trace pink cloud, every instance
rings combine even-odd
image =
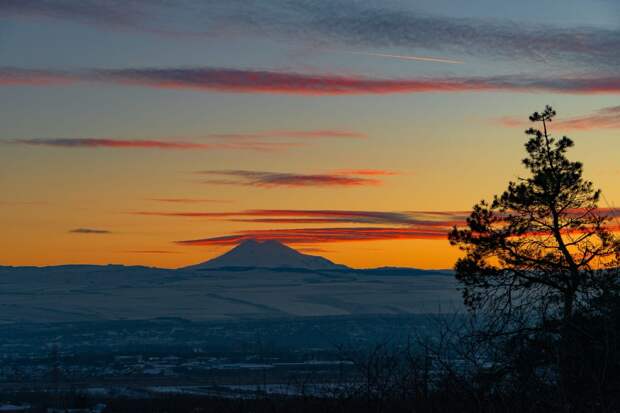
[[[9,141],[9,143],[33,146],[41,146],[71,148],[106,148],[129,149],[149,149],[172,150],[238,150],[271,151],[284,149],[299,146],[295,143],[265,142],[210,143],[201,143],[164,140],[113,139],[107,138],[33,138],[29,139],[16,139]]]
[[[240,222],[269,223],[281,223],[285,224],[296,223],[321,223],[382,224],[412,226],[437,227],[449,228],[455,225],[463,225],[469,213],[465,211],[422,211],[400,212],[345,210],[298,210],[280,209],[272,210],[258,209],[256,210],[213,212],[187,212],[183,211],[173,212],[141,211],[132,213],[137,215],[193,218],[224,219]]]
[[[347,130],[325,129],[327,130],[274,130],[261,132],[245,133],[227,133],[211,134],[208,136],[212,138],[229,139],[256,139],[279,138],[315,139],[324,138],[337,138],[360,139],[368,137],[364,133]]]
[[[372,176],[394,176],[399,174],[395,171],[376,169],[339,169],[334,171],[335,174],[344,175],[351,175]]]
[[[319,74],[307,74],[291,72],[204,67],[192,68],[95,69],[65,72],[11,68],[0,68],[0,85],[48,85],[81,82],[100,82],[160,89],[168,89],[241,93],[289,94],[315,96],[330,95],[406,94],[417,93],[459,92],[538,92],[580,94],[620,94],[620,76],[611,76],[601,75],[546,78],[516,75],[478,77],[410,78],[380,78],[357,75]]]
[[[583,130],[606,129],[616,129],[620,128],[620,106],[613,106],[600,109],[589,114],[565,119],[558,119],[553,121],[551,128],[558,130]],[[519,118],[511,117],[503,117],[497,120],[503,125],[507,127],[526,127],[529,123]]]
[[[313,187],[336,186],[369,186],[380,185],[383,181],[376,179],[351,175],[335,174],[309,174],[282,172],[252,171],[241,170],[213,170],[197,172],[204,175],[217,176],[222,176],[224,179],[211,179],[204,181],[204,183],[226,185],[237,185],[261,187],[265,188],[284,187]]]
[[[274,240],[290,244],[305,244],[360,241],[370,241],[404,239],[442,239],[447,240],[447,231],[443,229],[423,229],[398,227],[394,228],[384,227],[385,228],[371,227],[367,228],[312,228],[245,231],[225,236],[191,240],[177,241],[177,244],[195,246],[228,245],[235,245],[245,240],[254,239],[261,241]]]
[[[187,203],[191,204],[200,203],[228,203],[232,201],[228,200],[212,199],[188,198],[151,198],[147,200],[158,202],[167,203]]]

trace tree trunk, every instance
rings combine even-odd
[[[560,340],[558,352],[558,363],[560,386],[560,390],[564,406],[563,411],[568,412],[572,412],[571,393],[573,385],[574,369],[575,368],[573,355],[573,336],[571,326],[574,310],[575,293],[571,291],[564,294],[562,322],[560,328]]]

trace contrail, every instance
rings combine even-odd
[[[390,58],[396,59],[407,60],[419,61],[439,63],[454,64],[461,64],[465,63],[464,61],[447,59],[442,58],[428,57],[416,56],[404,55],[386,54],[380,53],[364,52],[350,51],[346,53],[372,56]]]

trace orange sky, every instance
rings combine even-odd
[[[44,265],[74,263],[116,263],[176,267],[203,261],[224,252],[240,240],[251,236],[280,239],[294,247],[353,267],[396,266],[451,268],[459,252],[447,243],[447,232],[478,200],[489,199],[522,173],[527,115],[549,103],[559,112],[551,133],[569,135],[577,143],[568,156],[584,162],[585,175],[606,195],[602,207],[620,205],[620,141],[618,13],[612,2],[567,1],[563,9],[525,0],[540,12],[533,18],[524,6],[507,5],[501,16],[483,0],[468,2],[420,2],[419,9],[398,1],[372,8],[361,2],[332,2],[320,7],[289,8],[289,3],[253,3],[242,10],[231,2],[153,5],[138,1],[121,16],[103,3],[95,8],[70,0],[71,7],[29,2],[0,7],[0,52],[10,66],[0,64],[0,265]]]

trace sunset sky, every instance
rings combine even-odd
[[[0,265],[50,265],[76,263],[113,263],[176,267],[207,260],[247,238],[278,239],[300,250],[355,267],[412,266],[423,268],[450,268],[459,253],[447,243],[447,229],[462,221],[473,204],[504,190],[508,181],[522,175],[527,115],[549,103],[559,112],[551,133],[569,135],[577,144],[568,156],[583,161],[586,176],[604,191],[604,207],[620,206],[620,3],[613,0],[563,0],[511,1],[484,0],[358,1],[131,0],[127,1],[63,0],[0,0]]]

